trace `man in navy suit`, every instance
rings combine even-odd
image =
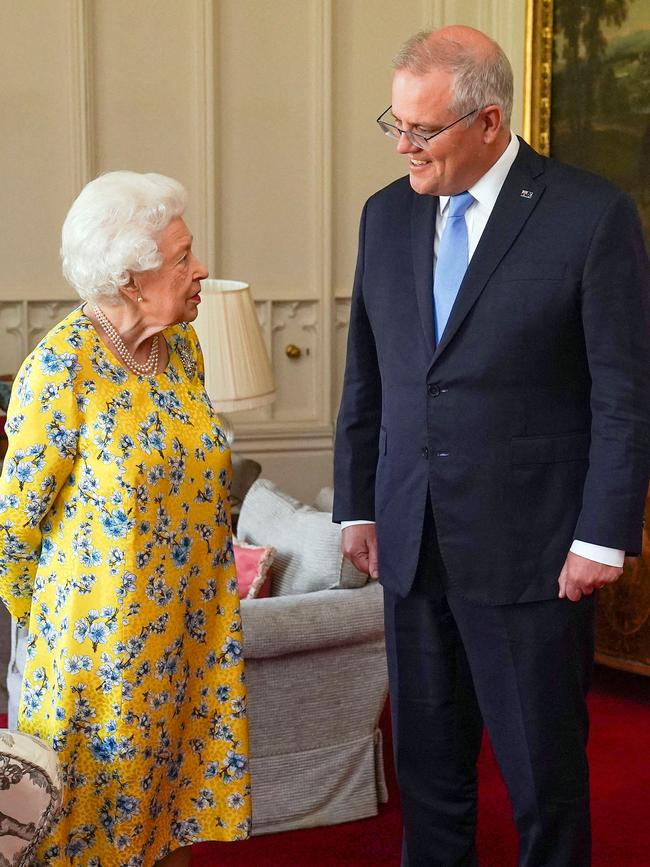
[[[346,373],[336,435],[334,520],[343,522],[343,553],[385,586],[386,633],[396,764],[404,817],[403,867],[475,865],[476,762],[485,723],[510,794],[520,839],[519,864],[528,867],[583,867],[590,862],[586,695],[593,655],[594,591],[619,577],[625,553],[638,556],[649,465],[650,393],[648,261],[639,219],[630,198],[604,179],[542,157],[509,131],[513,74],[501,48],[477,30],[456,26],[412,37],[396,58],[391,107],[378,120],[406,158],[409,174],[372,196],[363,211],[351,312]]]

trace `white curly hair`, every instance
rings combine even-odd
[[[131,273],[147,271],[159,267],[162,261],[156,238],[171,220],[184,214],[188,195],[183,186],[174,179],[155,173],[139,173],[131,171],[116,171],[101,175],[86,185],[71,206],[62,228],[61,254],[63,275],[83,300],[96,302],[102,299],[113,305],[121,302],[120,288],[130,283]]]

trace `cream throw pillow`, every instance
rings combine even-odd
[[[272,545],[277,551],[271,568],[273,596],[291,595],[327,589],[361,587],[367,582],[367,576],[355,569],[342,555],[340,545],[341,530],[339,524],[333,524],[330,512],[322,512],[301,503],[278,488],[270,480],[258,479],[250,488],[243,502],[238,522],[237,533],[240,540],[257,545]]]

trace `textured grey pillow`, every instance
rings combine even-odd
[[[331,513],[333,509],[333,503],[334,491],[332,487],[323,487],[317,495],[312,505],[317,510]]]
[[[250,488],[242,505],[237,528],[238,538],[254,545],[273,545],[277,552],[271,568],[272,580],[272,596],[290,595],[334,588],[354,588],[364,586],[368,577],[355,569],[342,555],[340,547],[340,526],[332,523],[330,513],[322,512],[301,503],[280,490],[270,480],[258,479]]]

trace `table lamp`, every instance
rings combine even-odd
[[[230,445],[235,437],[232,422],[225,414],[262,407],[273,402],[276,396],[273,376],[268,355],[248,284],[239,281],[207,279],[201,282],[201,302],[198,316],[194,323],[202,348],[205,365],[205,385],[212,404],[221,417],[222,427]]]

